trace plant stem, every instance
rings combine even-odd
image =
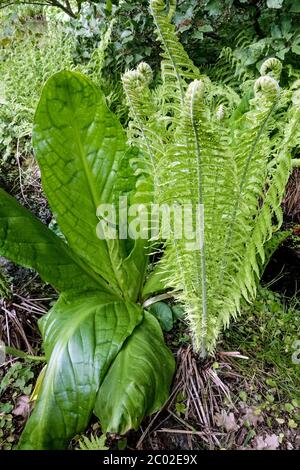
[[[30,355],[22,351],[11,347],[5,346],[5,353],[16,357],[28,360],[30,360],[38,362],[45,362],[46,360],[45,356],[38,356]]]

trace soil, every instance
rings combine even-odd
[[[273,291],[283,294],[284,296],[291,297],[299,295],[300,287],[300,246],[296,247],[295,248],[293,239],[290,236],[277,250],[273,255],[265,270],[262,282],[267,285]]]

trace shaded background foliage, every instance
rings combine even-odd
[[[300,4],[298,0],[189,0],[178,0],[174,19],[179,36],[188,53],[198,66],[216,62],[222,48],[236,44],[242,32],[244,48],[239,48],[238,56],[246,67],[259,66],[260,61],[267,56],[275,56],[296,66],[300,53]],[[66,32],[74,34],[77,42],[75,57],[77,61],[89,59],[94,48],[98,45],[110,19],[114,18],[115,22],[112,35],[112,43],[108,51],[106,64],[110,71],[122,70],[133,67],[141,60],[148,60],[150,64],[158,66],[158,47],[155,40],[153,20],[149,13],[148,0],[119,0],[86,0],[73,2],[41,1],[20,1],[11,2],[16,5],[27,4],[26,8],[31,10],[27,16],[31,18],[34,11],[37,16],[46,10],[41,5],[51,5],[65,14],[60,16]],[[18,15],[16,8],[12,16],[15,23]],[[8,0],[0,1],[0,7],[7,5]],[[27,25],[31,29],[33,24]]]
[[[189,1],[183,0],[178,2],[174,19],[179,36],[189,55],[198,66],[211,64],[216,61],[223,47],[237,45],[236,56],[245,67],[259,67],[262,60],[269,56],[275,56],[297,67],[300,52],[300,3],[296,0],[266,0],[262,1],[244,0],[195,0]],[[116,18],[106,64],[110,72],[134,67],[139,61],[146,60],[153,66],[158,67],[158,47],[155,40],[153,20],[149,13],[147,0],[142,0],[138,3],[134,0],[112,1],[108,10],[106,1],[101,1],[96,4],[86,3],[82,6],[79,16],[70,20],[68,28],[77,36],[79,54],[84,58],[88,57],[99,40],[109,18]]]
[[[155,76],[159,76],[159,45],[155,39],[153,19],[149,12],[148,0],[111,0],[63,1],[49,0],[13,1],[10,7],[5,7],[10,1],[0,0],[0,68],[3,79],[0,91],[0,107],[7,101],[5,94],[12,95],[12,102],[20,102],[19,96],[27,95],[22,108],[18,115],[29,114],[16,131],[15,122],[0,109],[6,129],[0,129],[0,143],[4,151],[4,159],[10,152],[10,139],[22,135],[31,124],[32,116],[42,84],[52,73],[63,68],[86,68],[85,72],[92,70],[107,95],[113,94],[111,101],[113,108],[125,123],[126,113],[119,77],[124,71],[135,67],[142,60],[148,62],[155,71]],[[211,78],[227,80],[233,65],[238,76],[248,74],[251,78],[266,57],[274,56],[285,62],[284,73],[288,79],[296,79],[300,52],[300,4],[298,0],[189,0],[178,0],[174,20],[178,34],[186,50],[197,66],[210,75],[211,67],[217,63],[218,75]],[[94,54],[101,43],[103,35],[111,28],[101,65],[94,60]],[[43,62],[43,54],[38,57],[38,46],[43,50],[53,48],[48,59]],[[4,82],[7,92],[3,92]],[[10,67],[13,61],[16,67]],[[101,67],[101,80],[99,71]]]

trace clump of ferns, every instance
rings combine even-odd
[[[193,219],[193,227],[199,237],[191,250],[191,240],[186,236],[178,238],[175,232],[165,242],[165,251],[159,267],[164,274],[166,287],[172,288],[178,301],[184,304],[195,350],[203,356],[213,353],[220,333],[241,310],[243,300],[250,302],[256,295],[257,286],[266,257],[264,247],[282,223],[281,203],[292,166],[292,150],[299,141],[299,89],[282,90],[278,82],[282,64],[276,59],[269,59],[262,65],[260,77],[255,81],[245,107],[235,91],[202,75],[189,58],[176,36],[171,18],[175,3],[171,0],[169,12],[163,0],[151,0],[150,5],[162,49],[161,82],[156,89],[152,90],[152,71],[145,62],[122,77],[130,113],[129,140],[140,148],[148,167],[148,178],[153,178],[154,202],[184,207],[190,203],[195,210],[200,205],[200,216]]]

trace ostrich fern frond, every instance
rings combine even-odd
[[[174,105],[183,99],[186,86],[186,80],[199,78],[200,74],[197,68],[191,60],[181,44],[176,38],[175,27],[171,22],[172,17],[176,6],[176,0],[169,1],[169,11],[167,12],[166,4],[164,0],[155,0],[150,2],[150,10],[153,17],[157,32],[158,39],[161,43],[163,49],[161,67],[164,95],[168,101],[172,98]]]
[[[186,233],[178,237],[174,230],[165,243],[165,252],[159,267],[164,273],[166,287],[172,288],[177,299],[184,304],[195,350],[204,356],[213,352],[220,333],[239,312],[242,298],[250,302],[254,297],[265,259],[264,247],[281,224],[281,202],[292,165],[292,150],[300,143],[299,124],[300,115],[298,86],[293,90],[282,90],[279,86],[281,63],[276,59],[269,59],[263,64],[260,77],[253,84],[246,106],[241,106],[241,97],[231,88],[221,83],[213,83],[196,69],[179,42],[164,0],[151,0],[150,5],[163,51],[161,84],[154,91],[151,87],[151,68],[142,62],[136,70],[127,72],[122,78],[130,113],[129,139],[140,147],[148,164],[148,175],[153,175],[154,199],[156,203],[175,205],[183,210],[189,204],[197,214],[193,221],[193,229],[198,236],[193,244]]]

